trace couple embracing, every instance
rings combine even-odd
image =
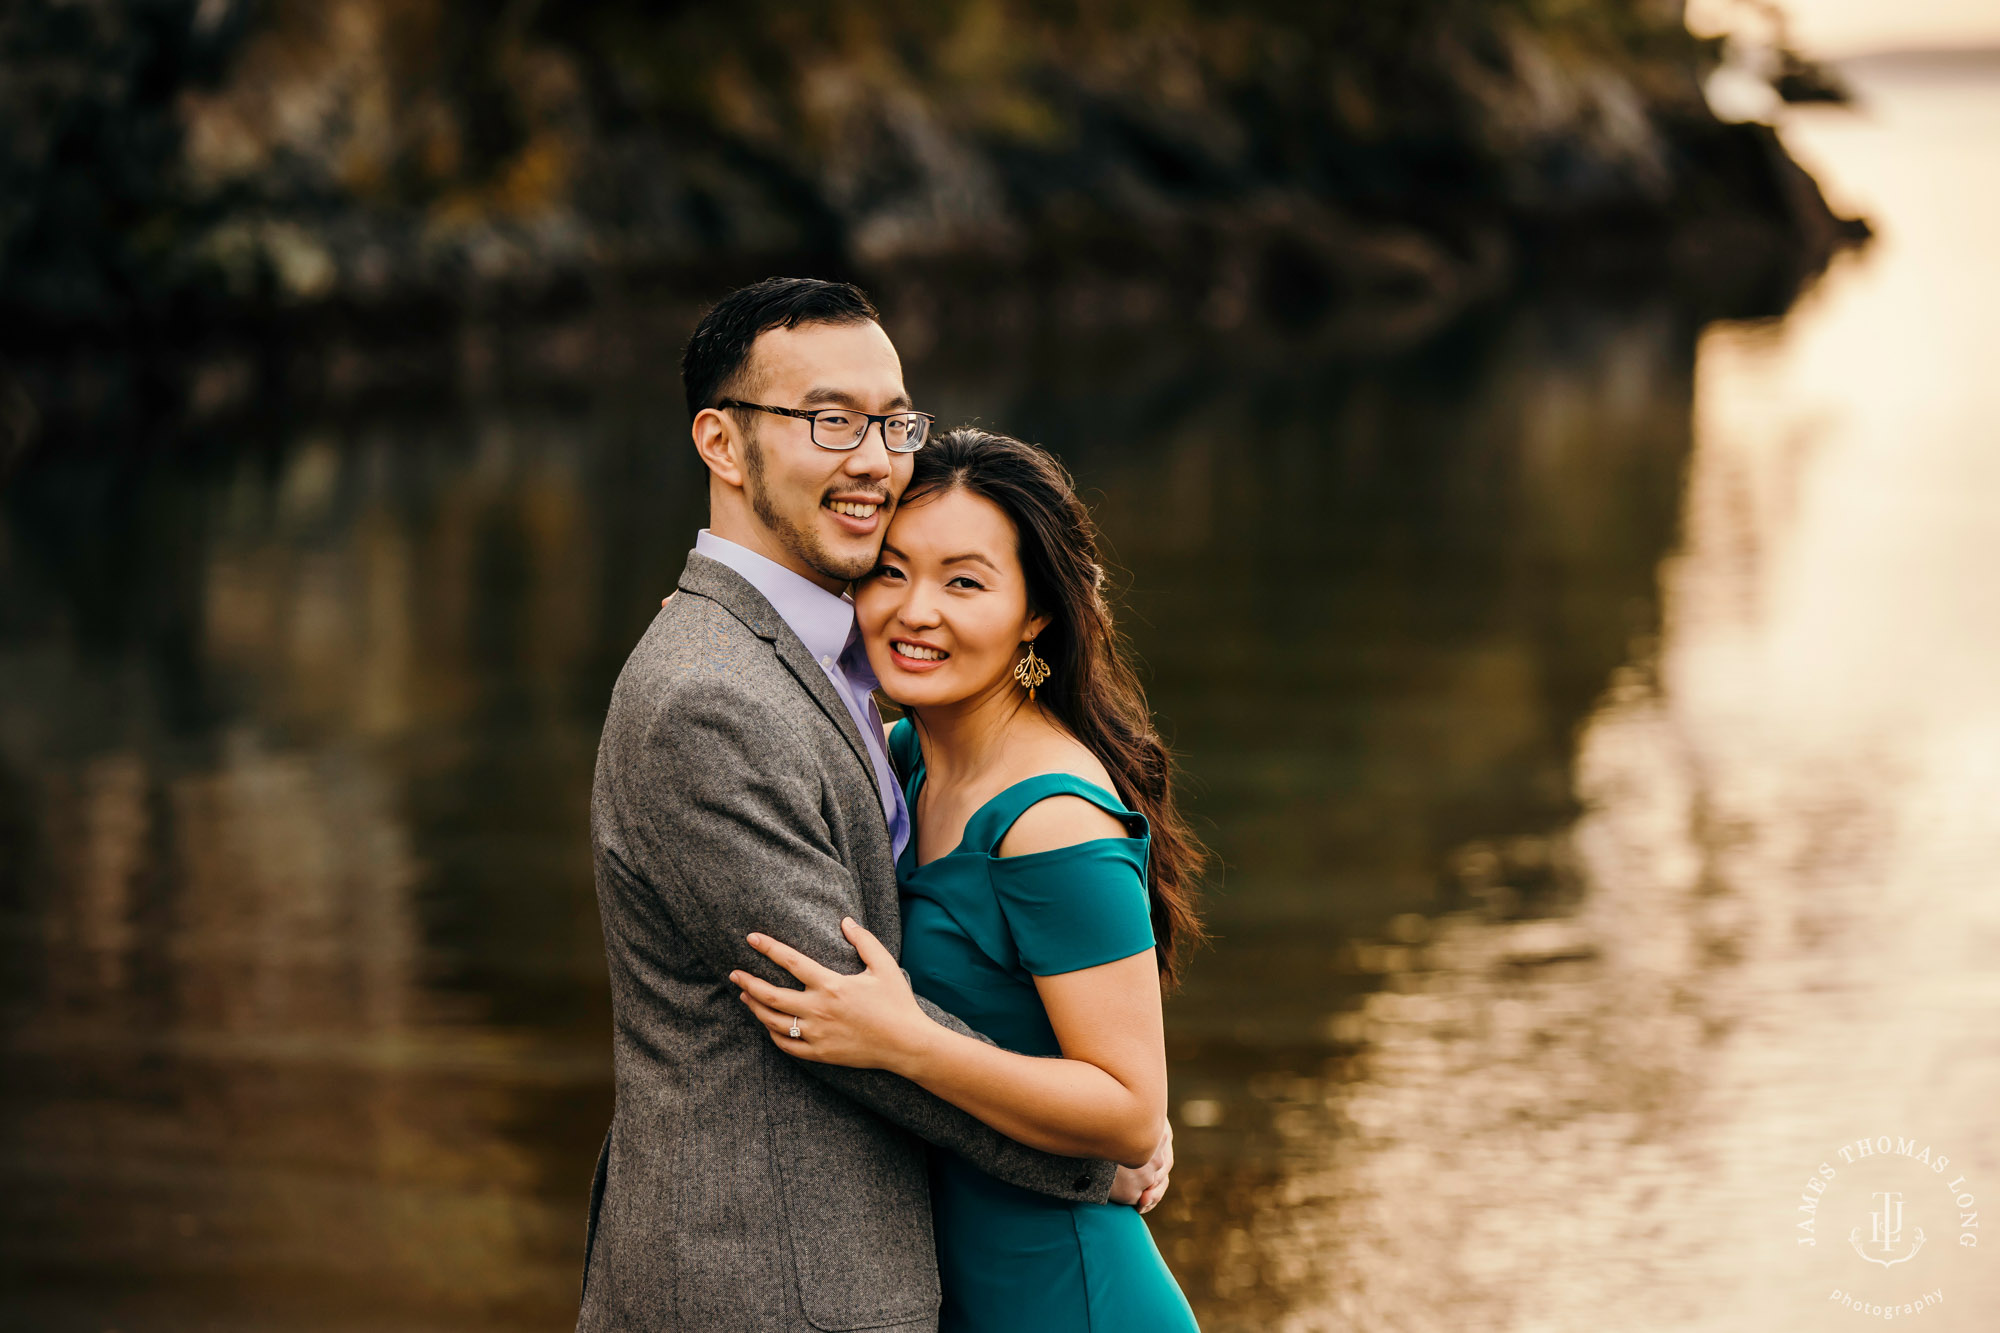
[[[1187,1333],[1195,1320],[1140,1217],[1165,1193],[1172,1161],[1160,990],[1199,932],[1191,902],[1202,853],[1174,807],[1169,764],[1101,593],[1093,526],[1061,467],[1033,445],[971,429],[936,433],[908,397],[896,352],[863,294],[846,284],[775,278],[729,295],[701,319],[682,362],[694,443],[708,471],[710,514],[675,591],[631,655],[613,689],[591,800],[595,870],[613,993],[616,1107],[594,1178],[579,1330],[948,1330],[954,1333]],[[879,688],[905,715],[886,730],[873,695]]]

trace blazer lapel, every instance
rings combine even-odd
[[[678,584],[679,588],[719,603],[759,637],[771,643],[778,657],[845,739],[872,791],[876,787],[876,776],[872,761],[849,710],[836,687],[791,628],[757,589],[732,569],[699,553],[692,553]]]

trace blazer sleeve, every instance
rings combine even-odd
[[[751,708],[726,682],[686,682],[646,725],[634,750],[621,757],[613,787],[626,853],[636,861],[630,868],[659,891],[669,918],[722,979],[735,968],[792,988],[797,981],[747,944],[753,929],[781,940],[829,968],[853,975],[864,968],[839,928],[842,917],[862,918],[858,885],[835,848],[821,810],[816,768],[784,719]],[[956,1152],[990,1176],[1033,1191],[1072,1201],[1103,1202],[1109,1197],[1115,1163],[1051,1155],[1018,1143],[917,1085],[884,1070],[850,1068],[800,1060],[801,1068],[878,1114],[933,1143]],[[978,1037],[967,1025],[926,1001],[919,1001],[933,1019],[957,1032]]]

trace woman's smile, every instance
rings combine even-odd
[[[928,672],[941,666],[951,655],[948,651],[919,640],[897,637],[889,640],[891,662],[897,669],[914,672]]]

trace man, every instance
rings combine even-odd
[[[632,653],[615,687],[598,755],[592,807],[596,878],[612,982],[617,1105],[593,1182],[580,1330],[935,1329],[939,1296],[922,1139],[955,1151],[997,1178],[1061,1198],[1103,1201],[1115,1187],[1112,1164],[1050,1156],[1007,1139],[914,1085],[886,1073],[799,1061],[776,1049],[726,978],[733,968],[791,984],[745,937],[760,930],[843,972],[862,970],[839,925],[851,915],[895,951],[901,946],[894,859],[909,836],[910,818],[888,762],[868,669],[843,589],[871,569],[929,421],[912,410],[896,352],[863,294],[846,284],[774,278],[727,296],[696,327],[682,362],[695,448],[709,471],[710,516],[673,596]],[[1159,1180],[1154,1173],[1116,1175],[1121,1202]]]

